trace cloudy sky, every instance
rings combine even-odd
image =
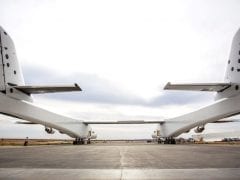
[[[94,120],[145,119],[159,119],[173,117],[189,112],[213,102],[213,94],[196,92],[166,92],[162,90],[167,82],[187,83],[194,82],[222,82],[224,75],[230,49],[232,37],[240,26],[240,0],[196,0],[128,1],[112,1],[44,0],[40,1],[36,0],[0,0],[0,24],[14,40],[18,58],[22,66],[26,84],[36,84],[79,83],[84,92],[52,94],[34,96],[36,103],[53,111],[79,119]],[[149,138],[156,125],[95,125],[93,127],[101,139],[128,138]],[[57,133],[50,136],[43,131],[43,127],[38,125],[30,126],[14,124],[15,119],[1,116],[0,137],[23,137],[27,136],[34,138],[67,138]],[[226,125],[209,125],[207,129],[210,133],[224,129],[239,128],[240,124]]]

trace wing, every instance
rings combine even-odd
[[[18,124],[31,125],[36,125],[38,123],[34,123],[29,121],[17,121],[14,123]]]
[[[220,120],[219,120],[211,123],[225,123],[236,122],[240,122],[240,119],[224,119]]]
[[[50,86],[37,86],[39,85],[35,86],[11,86],[14,88],[27,94],[32,94],[49,93],[61,92],[74,91],[82,91],[82,90],[79,86],[79,85],[75,83],[76,84],[70,85],[66,85]]]
[[[120,121],[83,121],[84,124],[155,124],[162,123],[166,122],[164,120],[156,121],[139,120],[122,120]]]
[[[198,91],[203,91],[218,92],[222,92],[232,86],[231,85],[230,83],[200,83],[184,84],[171,84],[169,81],[164,88],[164,90],[181,90]]]

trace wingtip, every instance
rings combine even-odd
[[[74,85],[77,89],[78,88],[79,91],[82,91],[81,87],[76,83],[74,83]]]
[[[163,89],[165,90],[169,89],[169,87],[171,84],[169,81],[164,87]]]

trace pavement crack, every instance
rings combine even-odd
[[[124,164],[123,159],[124,157],[123,150],[120,146],[119,148],[118,146],[119,154],[120,160],[119,158],[120,166],[121,173],[120,176],[120,180],[124,179],[123,178],[123,162]]]
[[[121,171],[120,180],[124,179],[123,178],[123,168],[121,168]]]
[[[119,149],[120,161],[119,160],[120,164],[120,168],[122,169],[123,168],[124,160],[123,159],[124,157],[121,147],[117,148]]]

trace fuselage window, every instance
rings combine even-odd
[[[234,71],[234,67],[233,68],[232,66],[231,71]]]
[[[7,67],[11,66],[9,65],[11,64],[7,63]]]
[[[9,57],[9,55],[7,54],[5,56],[7,60]]]
[[[16,74],[16,70],[14,70],[14,74]]]
[[[240,72],[240,69],[237,69],[238,72]]]

